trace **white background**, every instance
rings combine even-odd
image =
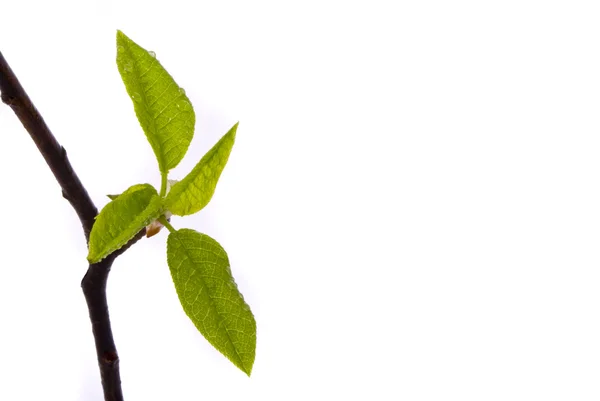
[[[176,227],[190,227],[213,236],[229,252],[233,273],[258,322],[256,363],[249,379],[205,341],[181,310],[165,261],[166,232],[139,243],[116,261],[109,280],[108,296],[126,400],[599,400],[600,392],[600,12],[595,1],[243,1],[1,1],[0,48],[50,126],[97,205],[136,182],[159,185],[158,169],[116,68],[115,32],[120,29],[156,56],[189,95],[197,114],[196,135],[185,159],[170,177],[181,178],[234,123],[240,120],[237,141],[211,204],[194,217],[172,219]],[[0,104],[0,164],[2,224],[0,263],[0,400],[102,400],[89,319],[79,284],[86,270],[86,247],[78,221],[33,143],[8,107]]]

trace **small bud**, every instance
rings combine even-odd
[[[146,227],[146,237],[149,238],[155,235],[159,232],[163,226],[157,219],[150,224]]]
[[[162,223],[161,224],[158,220],[155,220],[146,227],[146,237],[149,238],[157,234],[164,227]],[[168,222],[173,214],[171,212],[167,211],[164,215]]]

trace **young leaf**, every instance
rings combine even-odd
[[[253,315],[238,289],[232,276],[226,252],[214,239],[190,229],[180,229],[169,234],[167,245],[167,260],[177,293],[184,310],[204,337],[219,351],[246,374],[250,375],[255,358],[256,336],[256,323]]]
[[[195,123],[195,114],[191,104],[183,89],[179,87],[173,79],[156,58],[154,53],[149,52],[138,45],[121,32],[117,30],[117,66],[127,91],[133,102],[136,115],[156,156],[161,173],[165,174],[179,163],[186,153],[193,136]]]
[[[189,215],[198,212],[208,204],[214,193],[219,178],[227,162],[235,140],[238,123],[236,123],[203,157],[187,176],[172,186],[165,200],[165,207],[174,214],[180,216]]]
[[[88,261],[95,264],[124,245],[150,222],[159,217],[161,211],[162,201],[155,188],[148,184],[139,184],[131,187],[105,206],[98,215],[90,233]]]

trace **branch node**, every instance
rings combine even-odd
[[[117,365],[119,362],[119,358],[116,352],[109,351],[104,353],[103,358],[104,363],[111,365]]]
[[[6,95],[2,94],[1,96],[2,102],[9,106],[14,106],[16,103],[16,98],[13,96]]]

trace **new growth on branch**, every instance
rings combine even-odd
[[[185,92],[162,66],[154,53],[144,49],[121,32],[117,30],[117,66],[141,126],[156,157],[161,177],[160,190],[147,183],[133,185],[118,195],[109,195],[111,200],[99,213],[70,164],[65,151],[51,133],[0,52],[0,90],[3,102],[13,109],[32,138],[60,184],[63,195],[71,204],[80,218],[89,247],[88,260],[90,265],[82,284],[91,319],[104,392],[106,400],[122,400],[118,355],[113,339],[106,298],[106,283],[110,269],[115,258],[144,236],[153,236],[163,227],[168,228],[167,260],[177,295],[185,312],[203,336],[238,368],[250,376],[255,358],[256,338],[256,323],[250,308],[239,291],[232,275],[227,254],[218,242],[207,235],[188,228],[175,229],[170,222],[171,215],[188,216],[201,210],[210,202],[235,142],[237,123],[209,150],[189,173],[179,181],[169,179],[168,174],[184,157],[193,138],[195,123],[194,109]]]

